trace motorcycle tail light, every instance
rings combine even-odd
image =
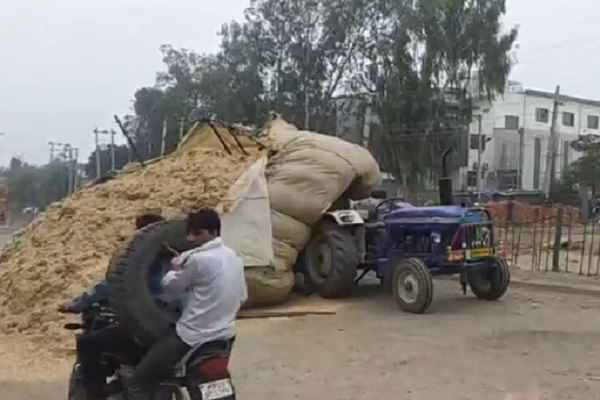
[[[215,380],[227,378],[229,377],[228,367],[229,359],[224,357],[216,357],[204,361],[197,366],[197,372],[201,375],[203,379],[208,380]]]

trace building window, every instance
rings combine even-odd
[[[572,127],[574,126],[575,118],[575,117],[574,113],[567,112],[563,112],[562,116],[562,120],[563,126]]]
[[[468,179],[467,185],[470,187],[477,187],[477,171],[468,171],[468,176],[467,181]]]
[[[600,120],[599,116],[593,115],[589,115],[587,118],[587,125],[588,129],[592,129],[597,130],[599,129],[600,121]]]
[[[482,137],[481,150],[485,152],[486,146],[486,135],[471,134],[470,139],[470,149],[475,150],[479,150],[479,146],[480,146],[479,142],[479,138]]]
[[[536,120],[537,122],[548,123],[549,121],[549,110],[545,108],[536,108]]]
[[[519,128],[519,117],[517,116],[512,116],[509,115],[505,116],[505,129],[516,130]]]

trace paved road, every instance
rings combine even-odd
[[[538,388],[550,399],[600,400],[600,298],[538,291],[522,288],[511,290],[502,302],[488,303],[461,296],[455,282],[436,281],[436,298],[429,314],[421,316],[400,313],[386,296],[381,295],[376,287],[361,287],[355,298],[341,303],[337,315],[286,319],[241,321],[232,367],[241,399],[319,399],[338,400],[392,399],[415,400],[504,400],[508,393]],[[54,370],[50,382],[41,384],[36,376],[35,382],[19,383],[1,383],[3,400],[64,400],[66,366],[63,371]]]

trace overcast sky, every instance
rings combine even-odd
[[[139,87],[153,84],[156,72],[162,68],[158,46],[166,43],[203,52],[215,52],[219,42],[217,32],[222,23],[240,18],[249,0],[114,0],[92,1],[70,0],[21,0],[5,2],[0,9],[0,130],[7,134],[0,138],[0,164],[6,164],[12,155],[22,155],[27,162],[46,163],[49,157],[48,140],[68,142],[79,148],[86,159],[93,148],[93,128],[113,128],[112,114],[125,114],[131,109],[133,92]],[[595,0],[507,0],[508,13],[504,21],[507,26],[520,25],[518,63],[511,78],[522,82],[528,87],[551,91],[560,82],[563,93],[600,99],[599,63],[600,59],[600,32],[597,24],[600,19],[600,4]]]

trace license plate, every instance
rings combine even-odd
[[[217,400],[226,398],[230,396],[233,396],[234,392],[233,386],[230,379],[224,379],[215,381],[199,385],[198,387],[202,394],[202,400]]]
[[[470,257],[468,258],[479,258],[488,257],[492,255],[492,252],[490,248],[480,248],[476,249],[472,249],[470,252]]]

